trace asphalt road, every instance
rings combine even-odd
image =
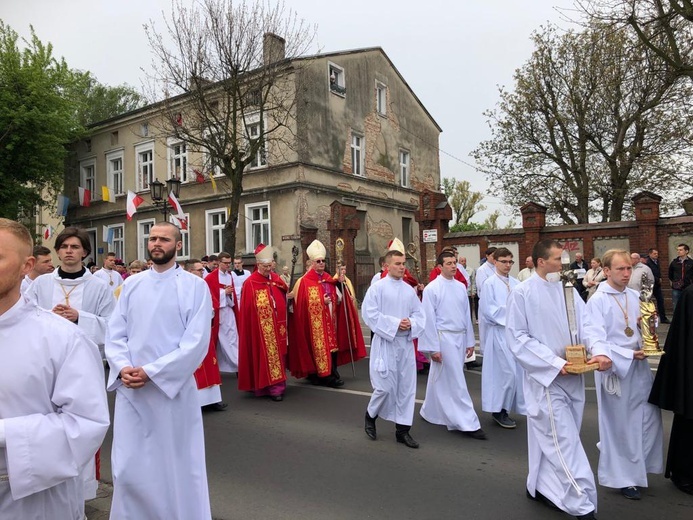
[[[478,441],[424,422],[418,414],[419,402],[411,435],[422,444],[420,449],[413,450],[395,442],[393,424],[378,420],[378,441],[369,441],[363,430],[363,416],[370,392],[367,359],[356,364],[356,378],[352,377],[349,366],[341,369],[346,385],[340,391],[316,387],[291,379],[283,403],[238,392],[234,375],[224,375],[223,398],[230,406],[225,412],[208,412],[204,414],[208,476],[213,516],[218,520],[241,519],[247,520],[286,519],[308,520],[375,519],[555,519],[568,517],[525,498],[526,458],[526,421],[518,415],[516,430],[504,430],[494,425],[488,414],[481,414],[480,419],[489,436],[489,441]],[[599,519],[693,519],[693,497],[683,494],[661,475],[652,475],[640,502],[628,501],[614,490],[599,487]],[[597,411],[594,389],[588,389],[582,437],[594,470],[597,466]],[[477,411],[480,405],[480,372],[467,372],[467,380]],[[102,456],[102,480],[110,482],[110,432]],[[424,398],[426,375],[419,375],[417,399]],[[664,411],[665,439],[669,436],[672,414]]]

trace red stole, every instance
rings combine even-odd
[[[238,322],[239,342],[239,360],[238,389],[244,391],[258,390],[286,381],[285,361],[287,337],[286,316],[286,293],[289,289],[277,274],[271,273],[270,278],[264,277],[256,269],[246,280],[243,285],[243,296],[241,301],[240,318]]]
[[[328,306],[324,302],[324,296],[328,293],[323,285],[328,284],[334,286],[336,282],[325,272],[320,278],[314,269],[310,269],[306,274],[297,281],[294,290],[295,295],[294,312],[289,325],[290,343],[288,360],[289,368],[293,376],[297,378],[303,378],[311,374],[316,374],[320,377],[324,377],[330,374],[332,370],[331,353],[337,350],[334,321]],[[334,309],[337,304],[337,299],[334,288],[329,295]]]

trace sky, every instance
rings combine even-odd
[[[498,209],[504,216],[500,222],[507,223],[512,212],[489,189],[486,179],[475,168],[470,152],[491,135],[483,112],[497,105],[499,84],[512,90],[514,72],[530,57],[533,47],[530,39],[531,33],[550,22],[569,29],[568,17],[576,17],[572,0],[352,0],[345,2],[318,0],[285,0],[284,5],[317,29],[314,51],[328,52],[377,46],[382,47],[424,105],[443,130],[440,139],[441,176],[470,181],[473,189],[486,195],[482,203],[489,208],[471,220],[481,222],[490,211]],[[41,41],[53,43],[54,55],[64,57],[70,67],[92,72],[100,82],[110,85],[126,83],[138,89],[142,89],[144,70],[152,63],[143,25],[152,21],[161,29],[164,13],[171,13],[171,0],[1,0],[0,18],[22,36],[28,37],[32,25]],[[188,5],[195,0],[182,0]]]

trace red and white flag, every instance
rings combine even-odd
[[[132,221],[132,216],[136,213],[138,206],[144,202],[143,198],[137,194],[129,190],[127,194],[127,201],[126,205],[127,219]]]
[[[90,190],[87,189],[82,187],[78,187],[79,193],[79,200],[80,206],[86,207],[90,207],[90,203],[91,195]]]
[[[168,202],[169,204],[173,209],[172,213],[175,214],[180,217],[180,215],[184,217],[184,213],[181,206],[179,202],[172,191],[169,193]]]
[[[52,226],[50,225],[46,225],[44,230],[43,235],[44,240],[49,240],[53,235],[54,230]]]
[[[186,216],[172,215],[171,216],[174,224],[178,226],[182,231],[188,230],[188,220]]]

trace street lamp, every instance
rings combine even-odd
[[[156,179],[150,183],[150,194],[152,201],[163,214],[164,216],[164,221],[167,221],[168,211],[169,206],[168,201],[168,193],[172,192],[177,199],[179,196],[181,181],[175,177],[167,180],[165,184],[166,188],[166,193],[164,193],[164,183],[162,183]]]

